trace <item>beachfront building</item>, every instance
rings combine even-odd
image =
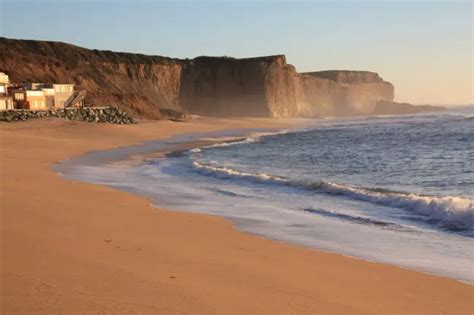
[[[10,110],[14,109],[14,104],[12,98],[12,97],[4,95],[0,95],[0,110]]]
[[[26,104],[26,94],[24,89],[18,87],[14,87],[10,89],[10,94],[13,100],[14,108],[15,109],[26,109],[28,108]]]
[[[8,85],[9,83],[9,76],[3,72],[0,72],[0,85]]]
[[[54,91],[54,108],[58,109],[59,108],[63,108],[67,105],[69,105],[68,102],[73,96],[74,92],[74,84],[53,84],[52,87]]]
[[[29,83],[10,84],[8,74],[0,72],[0,110],[17,109],[42,110],[55,109],[61,109],[67,107],[79,107],[84,105],[83,102],[87,91],[75,91],[74,84],[65,84]]]
[[[24,84],[20,84],[14,87],[11,92],[15,108],[20,109],[40,110],[55,109],[59,109],[71,106],[81,106],[83,99],[76,96],[84,94],[85,96],[85,91],[75,92],[73,84],[55,84],[33,83],[26,83]]]
[[[25,101],[26,109],[35,110],[47,110],[48,108],[46,104],[46,97],[43,91],[44,90],[26,90],[25,93]]]
[[[0,73],[0,110],[9,110],[14,108],[13,103],[13,98],[8,95],[9,77],[5,73],[1,72]]]
[[[29,83],[25,83],[19,84],[26,90],[41,90],[43,88],[51,86],[49,84],[41,83],[33,83],[27,82]]]
[[[74,84],[55,84],[33,83],[27,83],[23,85],[23,86],[27,94],[25,99],[27,106],[26,108],[34,110],[39,109],[60,109],[69,106],[75,92],[74,88]],[[30,95],[32,96],[27,95],[31,91]],[[41,96],[41,99],[37,98]],[[42,102],[44,101],[44,107]]]
[[[48,88],[44,87],[46,88],[42,88],[43,93],[45,97],[46,103],[46,108],[51,109],[56,108],[55,105],[55,92],[54,88]]]
[[[3,72],[0,72],[0,95],[3,96],[8,95],[9,79],[8,75]]]

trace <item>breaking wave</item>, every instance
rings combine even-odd
[[[261,138],[266,136],[270,136],[284,134],[292,132],[296,132],[297,131],[281,130],[280,131],[272,132],[257,132],[246,138],[242,138],[221,142],[210,145],[199,147],[194,148],[188,151],[191,153],[198,153],[205,149],[221,147],[233,146],[234,145],[254,143],[260,141]]]
[[[250,137],[243,139],[239,139],[227,141],[206,146],[199,147],[189,150],[189,152],[193,153],[197,153],[202,151],[202,149],[206,149],[210,148],[221,147],[229,146],[239,144],[245,144],[252,143],[258,141],[258,137]]]
[[[465,231],[474,232],[474,200],[468,198],[452,196],[441,196],[425,195],[394,191],[381,188],[376,188],[356,187],[348,185],[320,180],[316,181],[295,180],[290,178],[263,173],[254,173],[244,172],[227,167],[199,161],[193,161],[193,168],[200,173],[204,175],[227,179],[243,179],[255,182],[282,185],[314,191],[320,193],[342,196],[353,199],[380,205],[404,209],[416,214],[424,217],[426,223],[438,226],[451,231]]]

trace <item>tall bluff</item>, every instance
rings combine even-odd
[[[345,71],[334,70],[327,71],[303,73],[299,75],[303,107],[309,111],[306,115],[324,116],[327,115],[342,116],[353,115],[367,115],[372,113],[378,101],[393,101],[394,97],[394,88],[392,84],[383,80],[377,73],[365,71]]]
[[[68,44],[57,42],[9,39],[0,37],[0,70],[8,73],[13,82],[75,83],[78,88],[87,90],[87,102],[92,105],[114,105],[136,116],[147,118],[163,118],[164,109],[182,110],[194,114],[216,116],[311,117],[329,115],[354,115],[371,113],[377,101],[393,101],[393,86],[379,77],[376,73],[352,71],[326,71],[299,74],[283,55],[240,59],[225,57],[199,57],[191,60],[87,49]]]
[[[204,115],[231,116],[281,116],[286,117],[299,115],[296,105],[296,72],[293,66],[286,64],[285,56],[274,56],[240,59],[221,57],[198,57],[183,65],[180,94],[180,105],[189,112]]]
[[[285,56],[281,55],[263,57],[238,59],[223,57],[200,57],[183,64],[180,93],[180,106],[189,112],[204,115],[231,116],[312,117],[332,115],[353,115],[370,114],[379,100],[392,101],[394,96],[394,89],[392,84],[384,81],[376,73],[364,71],[329,71],[305,73],[299,74],[292,65],[287,64]]]

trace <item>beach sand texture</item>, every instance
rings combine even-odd
[[[56,162],[94,150],[105,149],[171,137],[178,134],[242,128],[263,127],[288,128],[298,121],[279,119],[214,119],[202,118],[186,123],[163,121],[126,126],[84,123],[49,119],[0,125],[1,223],[1,313],[36,313],[43,314],[84,312],[190,314],[313,314],[321,313],[358,314],[472,314],[474,310],[474,286],[464,283],[383,264],[373,263],[265,239],[237,231],[224,219],[207,215],[184,213],[151,207],[148,199],[105,187],[68,180],[54,173],[51,166]]]

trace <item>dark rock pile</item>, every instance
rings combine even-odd
[[[113,107],[84,107],[80,108],[73,108],[53,110],[16,110],[0,111],[0,121],[5,121],[9,122],[22,121],[35,118],[53,117],[65,119],[100,123],[125,124],[131,124],[135,123],[134,119],[125,112],[123,112]]]

